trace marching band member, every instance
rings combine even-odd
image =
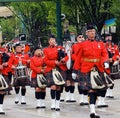
[[[0,114],[5,114],[5,111],[4,113],[3,108],[4,96],[6,92],[6,89],[1,85],[4,84],[2,79],[4,79],[5,82],[6,80],[6,78],[1,77],[3,73],[4,75],[5,71],[3,71],[3,65],[5,65],[1,62],[3,61],[2,58],[2,54],[4,49],[2,48],[0,48],[0,69],[1,73],[0,78],[0,86],[1,84],[0,89]],[[7,79],[8,81],[8,78]],[[1,89],[1,87],[2,87],[2,88]]]
[[[55,68],[64,70],[63,62],[64,64],[66,60],[67,62],[67,59],[66,58],[62,58],[62,59],[58,57],[58,52],[60,48],[59,49],[59,45],[58,47],[56,43],[56,39],[53,35],[51,36],[50,36],[48,40],[49,44],[49,47],[48,47],[44,49],[44,53],[45,55],[48,59],[47,63],[48,63],[49,61],[49,65],[47,64],[46,72],[46,77],[48,80],[48,87],[49,85],[51,90],[50,92],[52,101],[51,99],[51,110],[54,110],[59,111],[60,109],[60,104],[59,106],[60,102],[60,98],[61,86],[56,84],[54,81],[53,75],[52,74],[52,70],[55,69]]]
[[[111,34],[107,34],[105,38],[106,44],[105,42],[105,46],[108,52],[109,57],[110,69],[113,65],[117,64],[115,65],[119,64],[119,51],[118,46],[113,43],[112,40],[112,35]],[[112,86],[111,87],[107,89],[106,97],[109,98],[114,98],[113,93],[113,91],[114,85]],[[111,77],[113,80],[116,75],[112,76],[111,74]],[[120,78],[116,78],[114,79],[118,79]]]
[[[103,90],[98,90],[97,95],[97,108],[101,108],[108,107],[108,106],[105,101],[105,97],[107,89],[101,89]],[[110,74],[110,68],[104,68],[104,72],[108,75]]]
[[[67,41],[65,45],[64,43],[65,51],[67,54],[67,55],[69,58],[68,62],[66,63],[67,67],[66,75],[67,77],[66,78],[65,93],[65,101],[68,102],[76,102],[76,100],[74,98],[75,84],[74,80],[72,78],[72,65],[73,65],[71,57],[73,56],[71,56],[72,50],[72,48],[73,42],[69,41]]]
[[[67,71],[67,76],[66,80],[65,93],[66,91],[65,95],[66,99],[65,97],[66,102],[76,102],[76,101],[74,97],[75,85],[75,83],[72,79],[72,69],[68,70]]]
[[[97,95],[97,89],[93,89],[92,86],[92,84],[90,80],[91,79],[90,76],[91,71],[95,68],[97,68],[98,71],[101,76],[102,80],[104,78],[103,74],[104,70],[104,65],[105,67],[105,68],[109,68],[109,64],[107,63],[108,59],[108,54],[106,49],[103,43],[101,42],[96,41],[95,36],[96,36],[96,32],[94,27],[92,26],[94,25],[88,25],[87,28],[86,34],[88,38],[87,40],[80,44],[81,47],[79,52],[79,56],[76,57],[74,65],[74,70],[72,74],[73,79],[76,79],[77,76],[76,71],[78,71],[80,69],[81,74],[80,79],[81,82],[80,87],[81,89],[89,91],[88,92],[90,108],[90,118],[100,118],[100,116],[96,114],[95,107]]]
[[[8,62],[8,66],[10,67],[14,70],[17,66],[22,65],[28,66],[27,65],[29,64],[30,60],[28,54],[26,54],[22,53],[22,47],[20,43],[16,43],[14,47],[15,51],[15,53],[11,55],[11,56]],[[20,86],[21,88],[21,96],[22,94],[21,99],[21,104],[26,104],[25,97],[26,91],[26,87],[25,87],[28,81],[28,79],[26,78],[21,78],[17,79],[19,78],[14,78],[14,86],[16,95],[15,100],[15,104],[18,104],[19,102],[19,96]],[[15,75],[14,73],[13,75]]]
[[[44,74],[45,72],[46,67],[45,60],[45,56],[43,54],[42,48],[41,50],[40,47],[36,47],[34,50],[34,55],[31,59],[30,62],[30,66],[32,73],[31,80],[32,78],[32,87],[35,87],[35,97],[37,100],[37,105],[36,109],[42,108],[46,108],[45,103],[46,89],[46,87],[43,87],[43,88],[38,85],[37,78],[37,74]]]
[[[3,68],[4,66],[3,73],[4,78],[6,78],[6,80],[9,86],[6,92],[7,92],[8,95],[11,95],[10,91],[12,90],[12,84],[11,86],[12,76],[12,69],[7,65],[7,61],[8,62],[11,55],[11,53],[9,51],[9,47],[6,46],[4,49],[5,50],[2,54],[2,58],[3,62],[2,60],[3,64]]]
[[[78,55],[80,48],[80,43],[84,41],[85,41],[85,40],[82,34],[80,32],[76,37],[77,43],[73,44],[72,49],[72,60],[74,61],[76,56]],[[79,100],[81,106],[82,105],[88,105],[88,98],[87,91],[85,90],[80,89],[80,84],[78,79],[78,91],[80,95],[80,102]]]

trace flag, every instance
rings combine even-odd
[[[106,20],[104,24],[104,27],[107,27],[116,25],[116,18],[112,18],[107,20]]]

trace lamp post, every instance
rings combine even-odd
[[[56,10],[57,24],[57,43],[60,44],[61,42],[62,36],[62,32],[61,19],[61,0],[57,0],[56,3]]]

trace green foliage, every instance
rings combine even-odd
[[[77,34],[77,31],[75,26],[71,25],[69,25],[69,31],[71,32],[75,32],[73,33]]]
[[[13,7],[14,17],[10,19],[0,20],[3,32],[3,36],[8,39],[10,38],[10,39],[14,38],[15,34],[15,30],[16,28],[19,29],[20,32],[18,33],[24,33],[24,31],[28,34],[29,38],[34,42],[37,42],[38,37],[45,36],[46,36],[50,33],[57,35],[56,26],[56,0],[50,0],[52,1],[36,2],[14,2],[8,5]],[[92,22],[96,24],[98,30],[101,31],[103,25],[106,19],[108,19],[111,17],[116,17],[117,19],[117,26],[120,27],[120,8],[119,10],[120,4],[120,0],[61,0],[61,6],[62,10],[61,13],[64,13],[66,16],[66,20],[70,21],[69,22],[69,26],[68,28],[70,32],[74,32],[76,33],[80,31],[84,23]],[[62,26],[64,21],[64,19],[62,22]],[[23,23],[24,25],[24,26],[22,25]]]
[[[0,19],[0,24],[2,28],[3,41],[4,40],[12,40],[14,38],[15,34],[15,28],[16,22],[14,18],[4,18]]]
[[[47,2],[45,3],[46,5],[48,10],[48,14],[47,19],[49,23],[49,29],[52,31],[50,32],[56,35],[57,34],[56,27],[56,3],[54,2]]]
[[[29,38],[33,43],[37,43],[38,39],[38,37],[43,36],[41,35],[47,34],[47,28],[48,30],[47,21],[48,23],[47,19],[48,13],[47,6],[45,2],[37,2],[39,3],[33,2],[23,2],[19,3],[19,2],[18,3],[14,3],[10,4],[13,6],[16,16],[21,20],[22,24],[24,24],[24,26],[22,26],[22,30],[21,34],[22,33],[27,33]],[[25,31],[27,32],[22,32]]]

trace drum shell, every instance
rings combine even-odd
[[[112,65],[110,68],[110,75],[113,80],[120,79],[120,68],[119,70],[120,66],[119,64],[117,65]]]
[[[25,78],[29,77],[28,76],[28,68],[25,66],[19,66],[15,68],[15,70],[14,77],[18,79]]]

